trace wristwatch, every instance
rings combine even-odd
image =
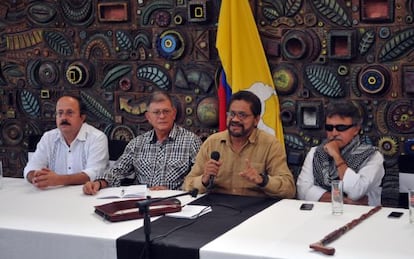
[[[265,173],[260,173],[259,175],[261,176],[263,180],[262,183],[258,184],[256,184],[260,187],[264,187],[268,184],[269,180],[269,178],[267,174]]]

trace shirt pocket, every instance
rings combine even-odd
[[[137,172],[143,176],[144,176],[149,179],[152,177],[153,177],[154,173],[155,166],[157,162],[158,161],[154,161],[154,159],[139,159],[135,161],[134,167],[135,167]]]
[[[190,170],[189,165],[189,161],[186,159],[172,159],[167,162],[166,167],[167,171],[166,169],[167,175],[168,173],[172,173],[174,174],[174,178],[177,179],[184,178]]]

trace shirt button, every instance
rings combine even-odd
[[[68,167],[69,171],[71,168],[72,167]]]

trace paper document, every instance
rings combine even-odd
[[[98,192],[97,197],[98,199],[113,198],[145,198],[147,195],[147,186],[145,185],[130,185],[132,186],[111,187],[102,189]]]
[[[171,213],[166,214],[166,216],[174,217],[177,218],[181,218],[194,219],[212,211],[212,209],[210,206],[194,205],[186,205],[184,206],[183,206],[181,211],[177,212]]]

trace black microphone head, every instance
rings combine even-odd
[[[218,161],[220,158],[220,153],[217,151],[213,151],[211,154],[211,159]]]
[[[194,189],[190,191],[190,195],[193,197],[196,197],[198,194],[199,190],[195,188]]]

